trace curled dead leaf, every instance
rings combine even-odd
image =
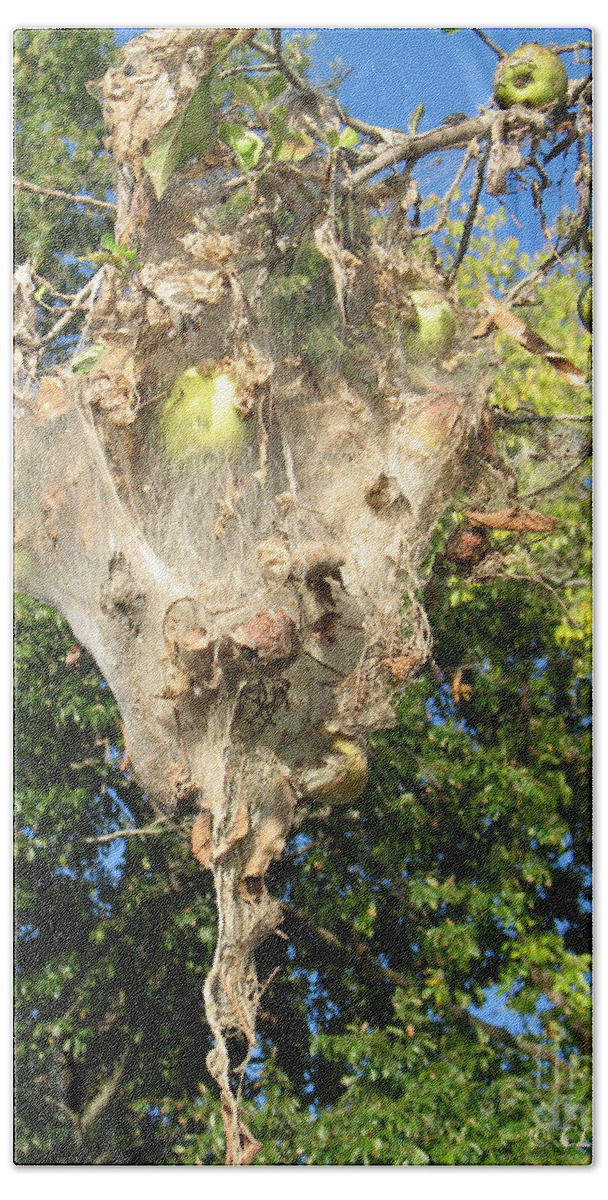
[[[456,672],[451,683],[451,691],[454,702],[457,706],[461,700],[467,701],[471,698],[473,691],[472,686],[463,682],[464,668],[460,667]]]
[[[81,647],[75,644],[64,658],[65,665],[71,668],[78,668],[83,652]]]
[[[525,532],[552,532],[557,524],[554,518],[544,514],[530,510],[514,507],[509,509],[492,512],[482,512],[470,511],[465,514],[470,525],[506,531]]]
[[[525,322],[503,303],[494,298],[490,293],[486,292],[483,295],[483,302],[487,310],[490,323],[498,329],[512,337],[529,353],[542,357],[555,369],[563,380],[577,387],[584,386],[587,382],[586,374],[558,351],[554,350],[542,337],[531,329]],[[488,331],[489,325],[484,330],[484,323],[474,331],[477,337]]]
[[[393,680],[398,683],[404,683],[423,661],[419,655],[411,654],[406,654],[386,658],[382,660],[382,665],[387,669]]]

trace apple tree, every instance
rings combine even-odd
[[[369,125],[343,109],[334,88],[311,84],[304,46],[285,44],[281,30],[153,29],[130,42],[98,82],[88,81],[83,96],[96,138],[101,104],[106,158],[97,162],[98,180],[111,163],[112,200],[65,192],[54,180],[18,179],[23,253],[15,269],[16,586],[60,611],[109,684],[121,714],[127,751],[124,764],[143,789],[156,821],[188,819],[196,861],[213,877],[218,917],[217,945],[204,988],[205,1011],[214,1042],[206,1064],[220,1091],[227,1164],[249,1164],[262,1147],[244,1122],[240,1089],[255,1046],[260,998],[254,952],[280,925],[284,911],[264,881],[293,830],[341,806],[348,813],[367,782],[369,739],[395,722],[395,705],[432,658],[427,582],[446,511],[462,513],[442,549],[443,558],[490,580],[505,564],[490,538],[555,533],[557,520],[527,503],[547,486],[499,402],[510,355],[495,356],[494,334],[508,341],[515,373],[538,363],[571,395],[586,394],[587,373],[570,352],[521,316],[548,275],[574,254],[583,265],[590,252],[590,77],[567,78],[558,47],[499,57],[495,98],[478,113],[420,132],[418,111],[404,132]],[[471,247],[484,196],[502,197],[513,180],[529,191],[548,245],[536,263],[516,262],[507,282],[482,268]],[[31,213],[38,197],[75,207],[100,241],[88,252],[83,280],[65,228],[39,227]],[[417,164],[456,151],[454,175],[442,196],[421,190]],[[544,208],[558,169],[568,164],[576,202],[549,225]],[[576,418],[565,425],[555,455],[587,457]]]

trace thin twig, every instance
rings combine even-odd
[[[488,142],[484,153],[478,158],[475,179],[468,211],[465,219],[462,238],[451,270],[448,277],[448,282],[452,284],[467,252],[472,234],[476,215],[483,184],[487,162],[490,154],[491,144]]]
[[[508,427],[525,424],[547,424],[556,422],[571,423],[589,423],[591,419],[590,415],[570,414],[542,414],[534,413],[512,414],[493,406],[492,411],[493,418],[497,427]]]
[[[506,56],[506,52],[499,47],[479,28],[473,28],[473,32],[490,48],[495,52],[500,60]]]
[[[587,50],[592,51],[593,47],[591,42],[580,41],[580,42],[568,44],[569,45],[559,46],[553,42],[549,44],[551,49],[556,53],[562,54],[565,53],[575,52],[579,50]]]
[[[499,579],[512,580],[525,583],[534,584],[543,588],[549,592],[557,602],[566,616],[570,625],[577,630],[582,631],[582,627],[578,622],[573,619],[570,609],[553,586],[539,574],[533,573],[529,575],[507,571],[497,572],[493,577]]]
[[[563,257],[575,246],[578,240],[580,230],[578,226],[570,235],[561,247],[555,247],[537,268],[512,287],[503,299],[505,304],[509,305],[524,291],[538,280],[548,274],[551,269],[558,263],[562,261]]]
[[[402,135],[401,131],[394,129],[390,129],[374,125],[351,116],[337,101],[336,104],[338,113],[343,123],[352,128],[357,132],[388,144],[391,144],[394,140]]]
[[[60,190],[39,186],[20,179],[13,179],[14,185],[17,189],[32,192],[32,193],[66,200],[73,203],[81,203],[113,211],[117,210],[116,204],[110,202],[98,200],[92,197],[85,195],[77,195],[68,193]]]
[[[411,236],[415,238],[428,236],[438,232],[443,229],[448,218],[450,203],[464,176],[472,158],[478,154],[478,144],[475,139],[467,149],[458,171],[439,204],[437,216],[433,224],[414,231]]]
[[[300,92],[309,93],[313,90],[308,82],[300,76],[285,60],[282,49],[281,29],[272,29],[273,48],[269,47],[256,38],[252,38],[250,43],[255,49],[276,66],[288,81]]]
[[[353,190],[381,171],[406,159],[411,164],[431,153],[466,146],[476,137],[481,138],[488,135],[496,118],[496,114],[487,112],[478,117],[465,119],[457,125],[443,125],[421,134],[404,134],[357,171],[341,185],[344,190]]]
[[[528,500],[553,490],[564,482],[586,463],[591,453],[591,447],[586,447],[584,455],[567,471],[548,484],[519,496],[519,500]]]
[[[76,298],[76,293],[67,294],[59,292],[43,277],[38,274],[34,271],[32,271],[32,278],[39,286],[43,286],[45,290],[49,292],[54,297],[67,302],[72,301]]]
[[[41,346],[50,344],[78,312],[82,311],[82,306],[81,302],[88,296],[93,289],[100,272],[98,271],[91,277],[80,291],[74,297],[74,302],[64,313],[60,319],[53,327],[40,341]]]
[[[87,837],[83,839],[84,843],[89,844],[96,844],[107,843],[111,841],[132,836],[157,836],[167,832],[168,828],[166,822],[156,822],[147,827],[122,829],[97,837]]]

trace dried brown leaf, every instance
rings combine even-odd
[[[553,532],[556,522],[554,518],[538,512],[515,507],[510,509],[491,512],[482,512],[470,511],[466,513],[467,519],[472,526],[491,528],[498,530],[521,532]]]
[[[411,654],[399,655],[383,659],[381,664],[386,667],[389,673],[394,680],[399,683],[404,683],[423,660],[419,655]]]
[[[528,327],[525,322],[505,305],[486,292],[483,296],[483,301],[488,311],[489,316],[496,328],[512,337],[529,353],[542,357],[558,372],[560,378],[574,386],[585,386],[587,381],[585,373],[552,347],[539,335]]]
[[[452,697],[457,706],[461,700],[467,701],[471,698],[473,690],[471,685],[465,684],[463,681],[464,668],[460,667],[456,672],[453,678],[451,686]]]

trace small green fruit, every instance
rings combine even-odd
[[[330,747],[330,753],[326,758],[323,766],[311,772],[306,781],[306,792],[312,798],[319,801],[326,801],[332,804],[349,804],[356,800],[365,787],[368,773],[367,758],[358,743],[352,739],[340,735],[333,740]]]
[[[224,373],[202,375],[193,367],[186,370],[178,377],[163,408],[160,423],[165,444],[170,457],[177,461],[184,461],[199,453],[228,457],[235,455],[246,445],[250,437],[250,428],[235,406],[238,397],[234,382],[228,374]]]
[[[414,317],[407,325],[405,336],[405,344],[409,357],[416,361],[445,356],[453,344],[457,333],[458,324],[449,304],[439,293],[423,289],[414,291],[410,294],[415,311]]]
[[[588,283],[578,296],[577,309],[580,320],[586,329],[591,333],[593,320],[593,293],[592,284]]]
[[[568,86],[568,78],[566,70],[559,55],[539,43],[522,45],[501,60],[495,73],[493,83],[495,98],[501,108],[507,109],[514,105],[522,105],[537,109],[566,98]]]

